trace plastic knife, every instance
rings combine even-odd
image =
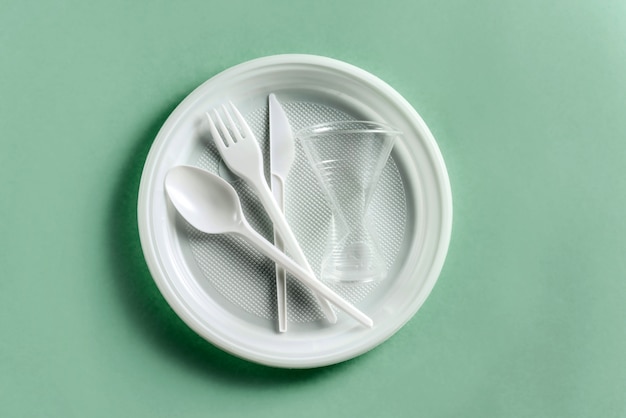
[[[288,119],[284,110],[274,94],[270,94],[269,99],[270,168],[271,172],[271,188],[274,198],[284,214],[285,192],[285,183],[295,158],[295,148],[294,139]],[[285,270],[277,265],[276,270],[277,303],[278,307],[279,331],[284,333],[287,329],[287,309],[286,276]],[[323,298],[315,295],[318,302],[326,318],[332,323],[337,322],[337,316],[329,302]],[[274,235],[275,245],[282,251],[285,246],[275,230]],[[304,268],[312,272],[310,265],[306,262]]]

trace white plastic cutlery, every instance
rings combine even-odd
[[[217,110],[206,113],[213,140],[223,160],[231,171],[243,179],[255,192],[270,217],[284,244],[294,259],[298,263],[314,277],[304,254],[285,218],[281,208],[274,198],[265,179],[263,168],[263,157],[258,142],[246,121],[234,105],[230,102],[227,108],[224,104],[221,109],[226,121],[221,117]],[[336,314],[328,302],[317,298],[325,315],[330,322],[336,322]]]
[[[179,166],[170,169],[165,178],[165,189],[173,204],[181,215],[193,226],[200,231],[211,234],[218,234],[225,233],[238,235],[247,240],[264,254],[282,266],[304,284],[317,292],[365,326],[372,327],[374,323],[370,318],[317,279],[311,274],[288,257],[254,230],[245,219],[238,196],[234,188],[227,182],[218,176],[200,168],[188,166]]]
[[[271,190],[275,199],[284,215],[285,193],[286,180],[295,159],[295,145],[292,131],[286,113],[274,94],[269,94],[269,121]],[[285,332],[287,328],[287,279],[285,270],[277,265],[276,272],[277,304],[278,308],[279,332]],[[318,303],[322,307],[327,318],[330,322],[335,323],[337,319],[336,314],[327,300],[318,297]],[[280,234],[275,231],[274,240],[276,247],[283,251],[284,247]],[[301,265],[309,271],[313,271],[308,263]]]

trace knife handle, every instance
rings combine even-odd
[[[287,332],[287,289],[286,270],[281,266],[276,263],[276,280],[277,298],[278,318],[279,332]],[[274,199],[283,213],[284,215],[284,185],[282,180],[279,176],[271,175],[271,189]],[[276,247],[280,250],[284,252],[284,244],[282,239],[275,229],[274,231],[274,242]]]

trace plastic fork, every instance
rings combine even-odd
[[[257,140],[249,126],[241,114],[231,101],[228,107],[222,104],[221,108],[225,121],[220,115],[216,108],[206,114],[213,140],[223,160],[230,170],[243,179],[255,192],[267,212],[284,243],[296,262],[314,276],[313,272],[305,256],[282,211],[274,198],[265,178],[263,168],[263,156]],[[336,323],[337,318],[336,314],[329,302],[318,294],[313,293],[326,318],[332,323]]]

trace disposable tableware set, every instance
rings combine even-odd
[[[227,166],[253,188],[274,223],[278,247],[273,245],[252,229],[243,214],[237,193],[226,181],[207,171],[189,166],[179,166],[171,169],[165,180],[166,189],[175,207],[187,221],[201,231],[214,234],[225,233],[237,234],[245,238],[262,252],[313,290],[329,321],[336,322],[337,318],[329,302],[335,305],[367,327],[374,326],[371,319],[316,278],[282,211],[283,201],[283,188],[293,155],[293,140],[286,117],[274,95],[270,95],[270,141],[274,195],[268,186],[263,170],[263,155],[257,140],[244,118],[232,102],[221,107],[222,118],[218,109],[206,113],[214,143]],[[364,146],[376,155],[373,163],[364,158],[346,163],[337,157],[315,162],[324,173],[320,175],[330,183],[353,180],[361,199],[366,200],[372,189],[372,172],[368,169],[375,168],[379,173],[388,156],[393,139],[400,132],[369,122],[349,122],[324,127],[318,135],[333,136],[335,140],[348,141],[348,136],[338,139],[337,135],[348,135],[357,139],[357,143],[341,144],[350,148]],[[334,265],[330,267],[358,281],[363,266],[369,267],[377,255],[369,243],[363,240],[367,235],[360,230],[349,244],[355,247],[348,250],[350,254],[333,254]],[[281,332],[286,330],[285,272],[277,267],[277,283],[279,327]],[[295,261],[286,256],[280,249],[282,243],[293,252]],[[355,200],[354,205],[364,207],[366,202]],[[346,178],[332,178],[342,174],[351,174]],[[338,199],[329,191],[333,203]],[[312,142],[325,140],[307,139]],[[350,168],[354,169],[352,173],[347,173]],[[370,276],[361,279],[370,280]]]
[[[304,55],[282,55],[253,60],[225,71],[199,87],[178,106],[160,131],[146,162],[139,193],[138,220],[144,255],[156,283],[168,303],[189,327],[213,344],[244,359],[276,367],[315,367],[336,363],[362,354],[389,338],[415,314],[436,282],[447,252],[451,223],[451,197],[445,165],[431,133],[412,107],[389,86],[365,71],[329,58]]]

